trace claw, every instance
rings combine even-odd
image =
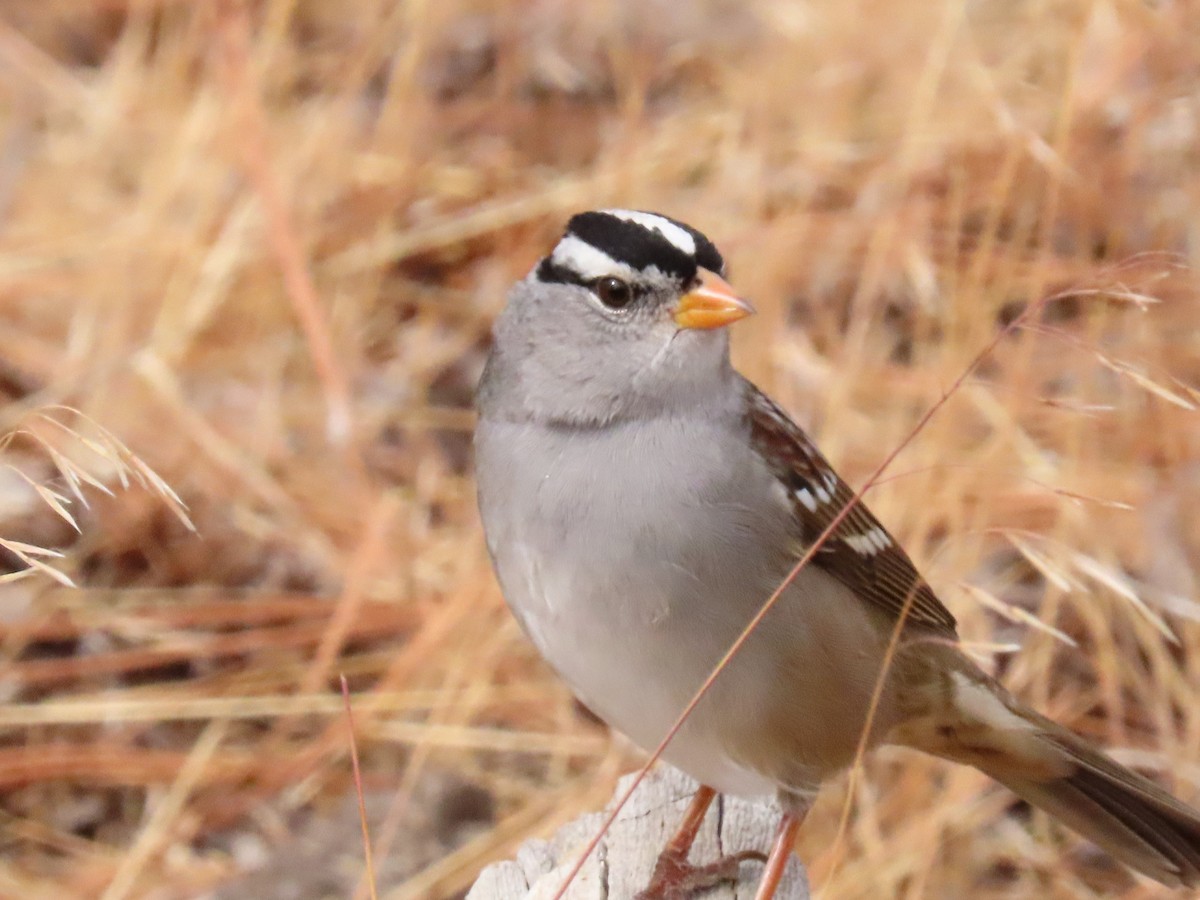
[[[740,864],[748,861],[767,862],[767,854],[754,850],[748,850],[726,856],[712,863],[701,866],[691,865],[682,854],[667,850],[658,859],[649,885],[635,896],[635,900],[689,900],[696,894],[724,883],[738,881]]]

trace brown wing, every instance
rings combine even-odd
[[[811,561],[869,602],[898,618],[909,602],[906,622],[926,626],[950,638],[956,638],[956,621],[919,574],[907,555],[862,502],[855,504]],[[836,473],[804,433],[774,402],[747,381],[752,442],[787,490],[795,509],[799,537],[805,546],[811,545],[854,497],[854,492]]]

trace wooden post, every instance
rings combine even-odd
[[[659,766],[640,786],[565,894],[567,900],[631,900],[648,882],[657,855],[677,827],[697,785],[671,767]],[[532,839],[521,846],[514,859],[487,866],[467,895],[467,900],[551,900],[584,847],[599,828],[605,814],[592,812],[564,826],[549,840]],[[780,814],[773,804],[720,797],[711,806],[690,857],[697,865],[713,861],[721,856],[750,848],[768,852]],[[703,900],[752,900],[763,865],[750,862],[742,864],[740,881],[703,893]],[[798,858],[792,857],[775,900],[810,900],[807,879]],[[632,775],[620,781],[615,797],[621,796]]]

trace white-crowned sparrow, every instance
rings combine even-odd
[[[479,502],[488,545],[505,598],[532,641],[588,707],[644,748],[655,747],[710,671],[803,553],[854,495],[786,413],[730,367],[726,326],[753,311],[722,278],[723,259],[712,243],[695,229],[658,214],[609,209],[575,215],[554,250],[514,287],[494,330],[494,345],[479,389],[476,440]],[[956,621],[918,574],[909,558],[865,506],[858,503],[798,576],[667,748],[664,758],[715,791],[746,795],[777,794],[785,814],[773,856],[786,859],[797,826],[823,780],[850,765],[870,717],[869,745],[894,742],[977,767],[1100,845],[1127,865],[1167,885],[1200,885],[1200,814],[1021,703],[956,649]],[[646,896],[670,896],[732,871],[722,864],[691,870],[686,826],[665,853]],[[899,614],[907,617],[873,717],[867,712]],[[695,803],[700,816],[713,791],[702,789]]]

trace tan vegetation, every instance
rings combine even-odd
[[[635,758],[577,708],[504,611],[479,535],[470,470],[471,392],[506,284],[525,273],[573,210],[610,204],[657,209],[701,227],[727,252],[734,282],[761,310],[735,337],[739,364],[810,426],[847,478],[860,482],[1003,325],[1028,304],[1052,296],[1037,324],[1010,337],[920,435],[869,499],[959,616],[963,637],[1021,695],[1195,802],[1200,798],[1200,423],[1200,12],[1193,1],[1076,0],[901,3],[773,0],[575,4],[565,0],[355,1],[45,0],[0,8],[0,433],[28,432],[3,447],[0,518],[8,571],[54,566],[0,586],[0,897],[169,897],[198,895],[240,875],[247,840],[268,852],[285,845],[294,814],[324,815],[353,789],[338,674],[349,677],[367,791],[386,794],[392,823],[375,822],[376,861],[409,854],[385,896],[450,897],[519,840],[602,802]],[[806,824],[801,849],[824,898],[1157,895],[975,773],[899,752],[877,753],[852,793],[834,783]],[[419,855],[404,830],[435,771],[487,788],[496,823]]]

